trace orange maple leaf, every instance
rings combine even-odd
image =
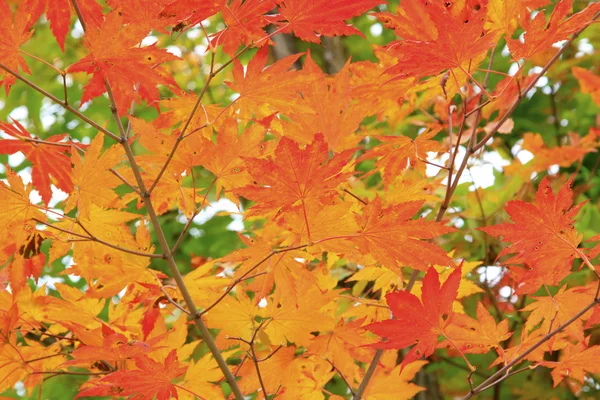
[[[556,362],[544,361],[540,364],[552,368],[552,376],[555,388],[565,377],[573,378],[583,384],[586,371],[593,374],[600,373],[600,364],[597,362],[600,357],[600,346],[591,346],[586,348],[583,344],[579,344],[575,345],[571,344],[564,349],[559,361]]]
[[[178,25],[189,26],[193,26],[201,22],[219,12],[226,3],[226,0],[174,0],[168,1],[158,16],[160,18]]]
[[[293,141],[285,137],[281,138],[275,152],[275,157],[264,159],[247,158],[246,162],[247,170],[258,184],[236,189],[236,193],[258,203],[250,211],[251,215],[277,212],[277,210],[288,211],[295,205],[304,204],[308,202],[322,202],[323,199],[335,194],[337,186],[353,173],[345,168],[354,150],[348,150],[328,160],[328,147],[322,134],[317,134],[311,144],[302,149]]]
[[[463,64],[484,54],[493,46],[496,40],[496,35],[485,31],[484,27],[486,19],[487,6],[477,3],[454,3],[438,1],[403,0],[399,7],[396,15],[389,13],[379,13],[378,17],[386,27],[394,29],[397,35],[404,40],[394,41],[387,46],[389,52],[398,59],[397,64],[388,69],[388,73],[404,77],[421,77],[435,75],[447,69],[456,68],[463,68]]]
[[[382,141],[382,144],[365,153],[358,161],[375,157],[379,157],[376,165],[382,171],[386,185],[390,184],[394,178],[398,176],[409,166],[413,168],[422,175],[425,175],[427,154],[429,152],[434,152],[436,153],[445,151],[445,146],[441,143],[432,139],[440,132],[441,126],[434,126],[418,135],[415,139],[405,136],[377,136],[377,139]]]
[[[508,202],[505,209],[515,223],[506,223],[479,229],[495,237],[502,236],[504,241],[513,243],[503,249],[498,256],[513,254],[504,264],[525,264],[531,268],[526,274],[523,286],[517,289],[521,293],[533,293],[543,284],[556,285],[569,274],[573,261],[579,254],[577,247],[581,241],[581,237],[573,226],[574,219],[584,203],[573,206],[572,178],[562,187],[557,196],[553,192],[549,181],[546,176],[540,184],[536,196],[536,205],[517,200]]]
[[[32,24],[31,17],[31,13],[38,13],[35,9],[31,10],[31,4],[26,2],[20,6],[14,16],[6,1],[0,2],[0,54],[2,54],[0,62],[17,73],[19,68],[27,73],[31,73],[25,61],[20,52],[20,46],[29,40],[33,33],[30,29]],[[14,83],[16,79],[13,75],[7,73],[4,69],[0,69],[0,87],[4,85],[7,96],[10,88]]]
[[[256,54],[249,63],[245,71],[240,62],[236,58],[233,69],[233,82],[224,82],[233,90],[240,95],[235,101],[235,105],[239,110],[240,118],[250,118],[254,114],[256,118],[263,118],[276,112],[287,114],[300,110],[310,112],[310,109],[301,103],[299,94],[308,81],[305,75],[300,75],[298,71],[289,70],[302,53],[288,56],[265,68],[268,56],[268,46],[264,45]]]
[[[591,94],[593,101],[598,105],[600,105],[600,76],[597,75],[586,69],[578,67],[573,67],[572,70],[573,74],[579,83],[580,86],[583,93],[587,93]]]
[[[110,12],[100,26],[89,26],[86,34],[84,43],[91,53],[67,68],[68,73],[79,72],[85,72],[94,76],[85,86],[81,101],[82,106],[88,101],[106,92],[106,81],[110,84],[116,101],[119,114],[124,115],[132,102],[142,99],[157,107],[154,102],[159,99],[159,92],[156,85],[164,85],[179,93],[179,87],[169,72],[159,64],[179,59],[178,57],[153,45],[144,47],[136,47],[147,34],[147,27],[131,24],[123,26],[122,16],[117,12]],[[136,84],[140,85],[136,91]]]
[[[461,267],[456,268],[443,285],[440,286],[439,274],[432,266],[427,272],[423,280],[422,299],[406,291],[400,291],[387,294],[386,299],[395,319],[370,324],[365,327],[385,339],[381,342],[372,346],[383,349],[401,349],[416,344],[405,357],[402,363],[403,367],[421,357],[427,357],[433,353],[437,346],[439,336],[445,336],[447,327],[452,323],[454,313],[452,309],[452,305],[457,296],[461,275]]]
[[[555,43],[566,39],[572,34],[593,22],[592,18],[600,9],[600,3],[594,3],[588,6],[587,8],[565,20],[565,17],[571,12],[573,0],[561,0],[555,7],[547,23],[545,12],[538,12],[533,19],[528,25],[527,30],[523,37],[523,42],[519,39],[515,39],[507,38],[507,43],[513,57],[513,60],[528,59],[540,52],[549,48]]]
[[[364,118],[368,116],[369,108],[362,103],[353,100],[351,94],[349,63],[336,76],[326,76],[308,53],[302,72],[319,78],[311,80],[311,84],[303,88],[302,94],[303,104],[309,108],[309,112],[304,112],[300,109],[294,110],[289,114],[290,121],[282,121],[282,134],[304,144],[311,142],[315,133],[322,133],[330,148],[335,152],[340,152],[355,147],[363,138],[365,134],[355,134]]]
[[[429,239],[455,231],[455,228],[444,226],[442,223],[411,219],[420,209],[423,204],[422,200],[397,204],[383,209],[381,198],[377,197],[364,208],[362,215],[354,215],[360,230],[354,235],[346,238],[356,244],[363,254],[370,254],[387,268],[399,271],[399,266],[408,266],[424,271],[430,264],[443,265],[454,265],[454,263],[442,249],[431,243],[420,239]]]
[[[509,332],[508,319],[505,319],[497,324],[495,320],[482,303],[477,303],[476,318],[472,318],[464,314],[455,314],[454,323],[448,327],[447,333],[448,337],[448,348],[453,349],[457,347],[464,353],[486,354],[491,348],[496,348],[502,351],[502,342],[511,337],[512,333]]]

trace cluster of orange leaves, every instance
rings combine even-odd
[[[421,211],[438,207],[446,187],[439,180],[425,177],[427,153],[445,153],[453,143],[439,139],[449,127],[448,119],[426,123],[419,137],[381,135],[360,125],[367,116],[393,124],[431,103],[441,115],[463,86],[473,88],[472,73],[492,49],[505,38],[514,60],[548,60],[556,51],[551,45],[589,25],[600,3],[570,17],[572,1],[560,0],[547,22],[544,12],[529,16],[547,1],[437,1],[403,0],[397,11],[373,14],[399,39],[374,51],[379,61],[348,62],[337,75],[326,76],[308,54],[295,54],[268,65],[270,42],[267,26],[309,42],[319,42],[321,37],[361,34],[345,21],[380,6],[380,0],[108,0],[105,8],[94,0],[75,1],[86,26],[86,56],[67,68],[65,73],[89,75],[80,104],[104,95],[109,83],[119,116],[127,115],[132,103],[154,106],[160,114],[153,122],[126,116],[142,180],[159,215],[176,208],[189,220],[206,206],[205,190],[182,182],[199,166],[213,174],[216,194],[239,202],[240,196],[254,203],[243,214],[253,229],[240,237],[247,246],[220,259],[204,262],[183,278],[208,327],[216,332],[216,344],[238,377],[242,392],[286,399],[324,399],[326,384],[338,374],[354,389],[361,382],[377,348],[409,349],[398,366],[396,352],[385,352],[362,398],[375,400],[409,398],[423,389],[409,382],[427,362],[419,359],[444,346],[456,356],[497,351],[497,364],[507,364],[595,298],[595,284],[560,290],[556,296],[539,298],[522,311],[530,313],[522,332],[513,342],[507,319],[497,323],[481,301],[475,319],[466,314],[459,300],[482,291],[469,276],[478,262],[459,262],[440,247],[441,236],[458,231],[447,222],[422,218]],[[99,134],[87,145],[70,141],[65,133],[40,140],[18,122],[1,123],[0,154],[23,153],[32,166],[32,182],[26,185],[10,168],[0,188],[0,281],[0,392],[23,380],[29,393],[47,376],[81,368],[91,372],[78,397],[97,395],[132,396],[137,399],[223,398],[221,370],[210,353],[197,357],[203,343],[188,323],[179,289],[163,274],[148,266],[164,252],[155,252],[143,194],[133,189],[120,197],[115,190],[137,180],[122,146]],[[579,248],[581,237],[572,225],[581,206],[574,205],[570,181],[555,193],[546,179],[539,186],[535,202],[511,201],[505,207],[511,221],[482,230],[509,243],[500,254],[508,271],[505,279],[522,294],[531,294],[545,285],[560,285],[577,258],[590,265],[600,250]],[[195,26],[219,13],[225,28],[210,37],[210,52],[222,51],[234,60],[226,84],[237,96],[231,104],[202,104],[193,112],[197,97],[179,88],[167,66],[178,57],[155,45],[138,46],[150,30],[165,34]],[[24,0],[0,3],[0,76],[7,92],[16,82],[9,70],[30,72],[19,48],[34,35],[32,29],[44,12],[60,48],[76,15],[70,1]],[[590,311],[549,342],[526,356],[526,360],[551,367],[556,385],[567,375],[583,382],[584,370],[598,374],[599,346],[589,346],[583,329],[600,321],[600,309]],[[509,172],[526,176],[555,164],[569,166],[599,146],[595,132],[562,148],[547,149],[538,134],[526,134],[523,146],[535,155],[534,160]],[[44,267],[70,253],[75,264],[64,272],[82,277],[88,284],[86,292],[57,283],[59,296],[47,296],[44,286],[32,291],[27,279],[38,279]],[[521,95],[518,82],[534,78],[518,74],[499,83],[480,115],[492,127]],[[583,88],[597,99],[600,78],[585,70],[573,69]],[[401,290],[407,268],[427,272],[412,292]],[[58,211],[48,208],[53,185],[70,195]],[[259,48],[246,67],[237,60],[241,46]],[[456,114],[475,112],[482,95],[475,92]],[[126,287],[128,292],[116,303],[109,301],[107,319],[98,318],[107,301]],[[564,350],[560,362],[544,362],[545,351]],[[361,175],[355,166],[364,161],[374,162],[374,171]],[[367,187],[365,181],[376,172],[383,178],[378,188]],[[170,89],[172,97],[161,100],[158,85]],[[31,190],[38,190],[42,203],[30,203]],[[48,255],[39,250],[43,241],[52,243]],[[512,37],[519,28],[526,31],[522,41]],[[485,128],[469,127],[477,134],[486,134]],[[291,68],[303,56],[302,70]]]

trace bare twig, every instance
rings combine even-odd
[[[49,99],[53,101],[96,129],[118,142],[121,143],[121,138],[95,122],[67,103],[66,100],[63,101],[40,87],[17,72],[0,62],[0,68],[1,68],[26,84]]]

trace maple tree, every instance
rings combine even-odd
[[[600,258],[599,209],[600,79],[597,68],[600,3],[566,0],[328,0],[0,0],[0,158],[0,237],[0,394],[2,398],[285,399],[534,398],[549,392],[555,398],[599,396]]]

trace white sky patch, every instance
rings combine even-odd
[[[158,38],[156,36],[148,35],[150,36],[146,36],[141,42],[141,45],[144,46],[149,46],[154,44],[158,42]]]
[[[84,33],[84,31],[80,22],[81,21],[76,21],[76,22],[72,30],[71,31],[71,36],[76,39],[83,37]]]
[[[500,278],[503,268],[498,266],[486,266],[488,267],[483,266],[478,268],[477,272],[479,275],[480,282],[485,283],[487,282],[488,285],[491,285]]]
[[[261,299],[258,304],[258,307],[261,308],[266,308],[268,304],[268,302],[266,298],[261,298]]]
[[[380,24],[382,23],[376,23],[370,26],[370,33],[374,36],[376,37],[381,36],[381,35],[383,31],[383,26]]]
[[[45,283],[46,287],[46,294],[48,294],[49,290],[49,289],[54,290],[56,290],[56,283],[64,283],[64,278],[60,277],[53,277],[49,275],[45,275],[38,278],[37,288],[41,288]]]
[[[475,190],[475,188],[486,188],[493,185],[495,181],[494,171],[502,171],[505,166],[510,165],[509,161],[502,158],[502,156],[496,151],[485,152],[480,158],[472,158],[469,162],[469,166],[470,170],[466,170],[459,179],[459,183],[471,182],[474,185],[469,190]],[[446,165],[450,155],[447,153],[442,154],[437,158],[434,153],[428,153],[428,161],[440,165]],[[460,145],[455,161],[455,166],[459,166],[462,162],[466,153],[466,148]],[[427,163],[426,170],[427,177],[435,176],[439,173],[440,168]],[[445,178],[441,183],[448,184]]]
[[[194,223],[201,225],[205,223],[212,218],[219,212],[229,212],[233,220],[226,229],[234,231],[243,231],[244,227],[241,211],[238,206],[230,200],[225,198],[222,198],[217,201],[204,208],[194,219]]]
[[[29,113],[28,108],[25,106],[18,106],[11,111],[9,115],[9,119],[11,119],[19,121],[22,125],[27,126],[27,120]]]
[[[167,52],[168,52],[178,57],[182,57],[182,52],[180,48],[176,46],[169,46],[166,48]]]

